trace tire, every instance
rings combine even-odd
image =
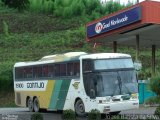
[[[75,107],[75,111],[77,115],[81,117],[85,117],[86,115],[85,111],[85,107],[82,100],[80,99],[78,100],[77,100],[74,107]]]
[[[38,98],[36,97],[34,100],[33,104],[33,108],[35,112],[39,112],[40,111],[40,107]]]
[[[33,102],[31,98],[30,97],[27,101],[27,105],[29,109],[30,112],[33,112],[34,111],[33,106]]]

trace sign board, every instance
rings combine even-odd
[[[141,7],[139,6],[137,7],[136,7],[127,11],[121,13],[116,15],[109,18],[104,19],[87,27],[87,37],[94,37],[94,36],[102,34],[118,28],[134,23],[141,20]]]

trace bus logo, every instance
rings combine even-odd
[[[95,27],[95,31],[96,33],[100,33],[102,31],[103,27],[102,23],[98,22],[100,23],[97,23]]]
[[[80,87],[78,86],[80,82],[74,82],[76,83],[72,84],[75,89],[78,89]]]

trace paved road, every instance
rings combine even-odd
[[[29,112],[27,108],[0,108],[0,120],[10,120],[10,119],[6,119],[9,118],[13,118],[11,119],[11,120],[30,120],[31,113],[32,114],[34,113]],[[138,108],[140,109],[132,110],[123,111],[120,113],[123,117],[123,115],[127,116],[125,115],[131,115],[131,117],[132,119],[137,117],[137,115],[145,115],[143,114],[148,115],[153,115],[156,108],[154,107],[149,107],[145,108],[143,107]],[[61,117],[62,113],[52,112],[42,112],[44,119],[45,120],[61,120]],[[78,118],[78,120],[86,120],[83,118]],[[140,117],[144,118],[144,116],[142,116]],[[16,119],[12,119],[14,118],[16,118]]]

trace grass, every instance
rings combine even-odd
[[[80,51],[89,52],[89,53],[93,52],[93,43],[90,44],[85,41],[85,24],[88,19],[82,17],[73,17],[69,19],[65,19],[57,17],[53,15],[36,14],[32,14],[28,12],[21,13],[15,12],[3,12],[2,13],[0,9],[0,26],[3,26],[5,20],[5,26],[0,28],[0,66],[0,83],[3,88],[1,86],[0,90],[6,90],[6,88],[13,88],[12,68],[16,62],[25,61],[33,61],[38,60],[42,57],[48,55],[67,52],[72,51]],[[148,71],[150,71],[151,65],[151,50],[146,48],[141,50],[140,55],[140,59],[143,65],[143,71],[148,74]],[[135,52],[136,54],[135,48],[131,47],[124,47],[118,46],[118,52],[123,53],[131,54],[134,60],[135,58]],[[112,46],[102,45],[95,50],[98,52],[112,52]],[[160,50],[158,49],[156,54],[157,54],[156,62],[157,60],[156,68],[158,72],[160,68]],[[3,32],[4,30],[10,34],[6,36]],[[149,76],[143,75],[147,78]],[[6,30],[6,26],[8,26]]]
[[[7,107],[18,107],[15,105],[14,98],[14,93],[12,92],[0,92],[0,108]]]

